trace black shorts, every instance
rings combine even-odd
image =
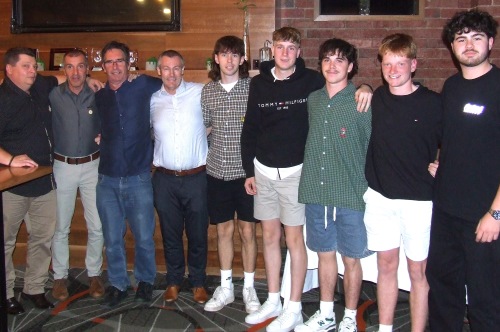
[[[244,186],[245,178],[238,179],[234,180],[226,181],[207,175],[207,184],[208,208],[211,224],[216,224],[225,222],[229,220],[233,220],[236,212],[238,219],[247,222],[257,222],[258,220],[253,217],[254,209],[253,211],[254,201],[253,196],[246,193]]]

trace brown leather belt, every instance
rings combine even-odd
[[[160,172],[165,174],[172,175],[180,177],[184,176],[193,175],[201,172],[205,170],[207,165],[203,165],[192,169],[186,170],[177,171],[168,169],[161,167],[157,167],[156,170]]]
[[[68,157],[55,153],[54,154],[54,159],[63,162],[73,165],[77,165],[86,163],[92,161],[100,157],[100,151],[98,151],[90,155],[85,157],[81,157],[77,158]]]

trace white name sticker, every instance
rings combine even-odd
[[[483,114],[484,106],[476,105],[468,103],[464,106],[463,112],[466,113],[477,115]]]

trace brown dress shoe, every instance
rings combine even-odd
[[[52,295],[56,300],[63,301],[67,299],[69,295],[68,292],[66,284],[66,279],[55,279],[54,282],[52,290]]]
[[[208,296],[206,291],[204,287],[194,287],[193,290],[193,297],[194,301],[200,304],[204,304],[208,300]]]
[[[164,295],[164,298],[166,302],[172,302],[176,301],[178,297],[178,293],[180,292],[180,286],[176,285],[171,285],[167,287],[167,288]]]
[[[96,276],[94,277],[89,277],[89,295],[94,298],[101,298],[105,293],[104,283],[103,282],[100,276]]]

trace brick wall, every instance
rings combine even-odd
[[[375,87],[382,84],[379,63],[377,59],[377,51],[380,41],[386,36],[392,33],[400,32],[409,34],[413,36],[418,47],[418,65],[414,79],[436,91],[440,91],[443,83],[446,78],[457,71],[453,64],[450,53],[441,40],[442,27],[446,22],[457,10],[464,10],[475,7],[486,10],[500,21],[500,0],[420,0],[425,2],[424,18],[420,20],[392,21],[314,21],[314,0],[276,0],[276,27],[291,26],[298,28],[303,33],[302,54],[308,67],[313,69],[317,69],[317,51],[320,44],[326,39],[335,37],[344,39],[354,44],[359,49],[359,70],[353,81],[357,84],[364,82],[368,83]],[[492,62],[500,66],[500,35],[490,57]]]

